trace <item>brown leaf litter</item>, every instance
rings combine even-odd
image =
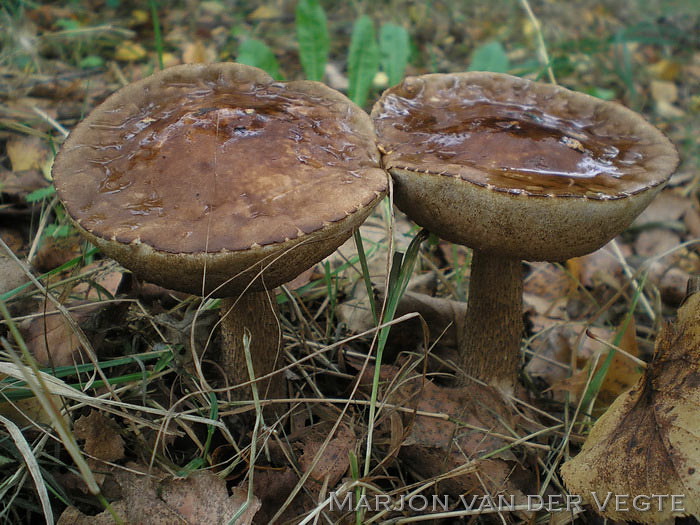
[[[677,322],[664,326],[658,337],[654,357],[643,376],[631,390],[620,396],[594,426],[581,452],[573,459],[564,464],[561,471],[568,488],[572,493],[581,494],[594,510],[609,519],[655,523],[679,516],[700,516],[700,425],[697,420],[700,409],[700,292],[692,295],[678,312]],[[608,493],[629,495],[629,499],[653,495],[682,495],[682,511],[673,511],[669,496],[660,510],[655,501],[650,509],[645,511],[630,505],[624,513],[612,504],[603,509],[592,500],[593,491],[599,495]]]
[[[517,450],[509,447],[515,439],[512,433],[522,422],[514,410],[495,389],[474,384],[467,388],[446,388],[421,377],[402,378],[398,368],[388,365],[382,365],[381,381],[389,390],[383,390],[380,401],[409,410],[399,410],[402,436],[387,441],[399,444],[398,458],[405,468],[421,479],[440,478],[437,491],[447,494],[505,496],[513,496],[516,502],[524,502],[522,479],[523,465]],[[382,415],[385,421],[391,421],[392,408],[385,408]],[[365,374],[362,384],[365,389],[370,385],[370,375]],[[383,433],[397,432],[396,425],[392,424]]]
[[[179,523],[194,525],[227,525],[229,521],[246,503],[247,493],[241,489],[234,489],[233,495],[229,495],[225,480],[208,471],[199,471],[184,479],[165,476],[159,472],[148,473],[148,469],[131,463],[128,470],[115,471],[115,476],[121,489],[122,499],[111,505],[114,511],[126,524],[169,525]],[[112,525],[114,520],[109,512],[105,511],[95,516],[87,516],[74,507],[68,507],[58,521],[58,525]],[[254,497],[236,523],[240,525],[250,525],[261,504]]]

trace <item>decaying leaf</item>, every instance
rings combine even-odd
[[[99,412],[92,410],[89,415],[80,417],[75,423],[73,428],[75,437],[84,441],[83,449],[87,454],[101,460],[108,461],[116,461],[124,458],[124,443],[122,438],[119,433],[119,426],[111,419]]]
[[[60,266],[74,258],[80,256],[82,252],[81,247],[81,240],[77,234],[72,236],[57,238],[48,238],[45,240],[33,259],[32,264],[37,271],[42,273],[50,271]]]
[[[418,377],[401,381],[401,386],[384,396],[384,402],[417,410],[418,414],[411,412],[402,412],[403,427],[406,431],[398,456],[410,470],[426,478],[441,477],[440,490],[449,494],[487,495],[506,494],[513,495],[517,501],[525,501],[524,496],[513,478],[513,472],[519,469],[514,454],[507,446],[510,442],[501,438],[517,425],[512,410],[494,389],[473,384],[466,388],[445,388]],[[386,365],[381,368],[384,380],[396,379],[397,368]],[[496,455],[491,454],[501,449]],[[489,459],[482,458],[488,454]]]
[[[678,98],[678,88],[674,82],[662,80],[651,80],[651,94],[655,104],[657,113],[665,118],[678,118],[684,116],[685,112],[674,104]]]
[[[145,49],[141,44],[131,41],[124,41],[117,46],[114,57],[117,61],[130,62],[140,60],[144,58],[147,54]]]
[[[561,468],[562,474],[570,491],[580,495],[593,506],[594,510],[607,518],[648,523],[659,523],[674,516],[700,516],[700,325],[700,293],[695,293],[679,311],[676,323],[665,327],[658,336],[654,358],[643,376],[633,388],[621,396],[595,424],[581,452]],[[607,493],[628,495],[631,502],[634,497],[647,497],[648,502],[651,495],[680,495],[680,503],[673,508],[670,496],[660,508],[656,499],[648,510],[641,510],[643,506],[629,504],[624,511],[614,504],[603,509],[593,500],[592,492],[599,496]]]
[[[578,258],[580,265],[580,280],[582,285],[589,288],[595,288],[601,285],[606,285],[614,289],[619,289],[624,283],[624,276],[622,267],[611,246],[609,244],[592,253]],[[625,244],[618,244],[624,256],[627,257],[631,255],[631,251]]]
[[[72,327],[62,314],[49,305],[39,307],[42,315],[31,320],[26,328],[25,342],[32,353],[41,366],[49,366],[54,367],[71,365],[80,360],[79,356],[80,346],[79,341]],[[85,306],[72,310],[71,315],[78,324],[86,320],[102,306],[86,304],[86,302],[75,302],[65,306]]]
[[[184,479],[175,479],[135,472],[121,471],[116,476],[122,491],[123,499],[112,506],[125,523],[133,524],[144,523],[159,525],[186,523],[191,525],[228,524],[230,520],[246,502],[246,492],[234,490],[234,495],[229,496],[225,481],[209,471],[200,471]],[[92,525],[113,524],[114,520],[107,511],[95,516],[86,516],[76,509],[71,507],[66,510],[58,521],[58,525],[79,524]],[[236,525],[250,525],[255,514],[260,507],[260,501],[254,499],[240,518],[236,521]],[[135,465],[130,465],[132,469],[139,468]]]
[[[182,53],[183,63],[189,64],[196,63],[208,63],[216,61],[216,50],[210,46],[206,46],[201,40],[197,40],[194,42],[189,42],[185,45]]]
[[[0,193],[16,198],[21,198],[38,189],[46,187],[49,183],[39,170],[34,169],[15,172],[5,169],[0,166]]]
[[[304,445],[303,453],[299,458],[299,464],[304,472],[314,467],[309,478],[317,483],[317,488],[322,486],[325,480],[331,488],[336,485],[349,468],[349,452],[355,448],[357,442],[357,438],[347,425],[340,425],[335,434],[317,460],[316,459],[321,449],[325,436],[318,435],[318,439],[308,440]]]
[[[32,136],[24,136],[20,137],[14,137],[6,143],[7,154],[10,159],[13,172],[20,172],[30,170],[38,170],[45,174],[49,172],[53,157],[47,143],[38,137]]]
[[[115,296],[123,278],[123,274],[113,262],[104,258],[83,267],[80,273],[85,276],[86,280],[76,285],[72,290],[71,294],[85,300],[96,301],[104,300]]]
[[[587,329],[583,332],[584,327],[580,326],[576,328],[565,326],[552,329],[550,337],[534,339],[532,347],[539,351],[525,368],[532,377],[538,377],[551,386],[550,390],[555,393],[555,399],[564,400],[563,392],[568,392],[573,400],[579,400],[589,380],[590,375],[599,371],[605,362],[610,351],[605,342],[611,343],[614,339],[614,332],[605,328],[593,327]],[[598,406],[607,407],[624,391],[634,385],[641,375],[641,371],[635,360],[617,351],[612,357],[597,397]],[[634,357],[639,357],[639,351],[636,341],[636,331],[634,322],[630,320],[618,346],[628,354]],[[569,375],[568,371],[574,350],[576,353],[575,371]],[[558,343],[564,345],[564,349],[555,350]],[[564,359],[553,363],[559,356]],[[553,375],[546,375],[550,370]],[[594,365],[596,370],[591,370]]]
[[[21,266],[17,264],[14,260],[0,253],[0,294],[4,294],[24,284],[29,280],[26,274],[23,270]]]

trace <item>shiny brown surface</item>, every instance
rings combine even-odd
[[[386,174],[378,168],[378,155],[369,119],[341,95],[315,82],[277,83],[258,70],[228,63],[216,66],[168,70],[118,91],[75,129],[57,157],[54,169],[57,189],[68,210],[84,229],[99,237],[126,243],[141,242],[163,252],[184,253],[234,251],[283,242],[318,230],[372,203],[386,188]]]
[[[635,114],[621,106],[555,86],[529,82],[514,76],[478,73],[429,75],[409,79],[385,92],[372,113],[381,147],[387,152],[383,161],[388,169],[402,169],[459,177],[473,183],[509,193],[560,196],[580,196],[603,199],[616,198],[638,192],[661,183],[675,166],[675,152],[663,135]]]

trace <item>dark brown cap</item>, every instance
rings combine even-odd
[[[478,249],[513,257],[536,260],[561,260],[595,250],[623,230],[646,205],[667,180],[678,164],[677,151],[664,135],[637,114],[619,105],[556,86],[496,73],[474,72],[455,74],[437,74],[408,78],[384,93],[371,112],[387,168],[395,178],[395,201],[413,220],[449,240]]]
[[[232,63],[176,66],[129,85],[112,95],[73,130],[52,167],[57,191],[71,217],[104,252],[148,280],[189,293],[209,292],[228,282],[216,295],[231,295],[246,286],[263,267],[265,287],[279,286],[334,250],[362,222],[387,190],[387,175],[380,168],[372,122],[363,111],[338,92],[314,81],[279,83],[257,68]],[[263,287],[260,278],[254,288]]]

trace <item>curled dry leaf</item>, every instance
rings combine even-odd
[[[568,392],[574,400],[580,399],[592,373],[597,373],[606,361],[610,349],[603,341],[611,342],[615,339],[613,331],[599,327],[590,327],[583,334],[584,326],[570,327],[563,325],[550,331],[550,337],[535,339],[531,347],[539,351],[526,367],[526,372],[550,385],[550,390],[555,394],[554,398],[564,402],[564,392]],[[635,384],[641,375],[641,371],[636,362],[627,355],[617,352],[612,357],[603,382],[597,397],[598,406],[607,407],[623,392]],[[627,326],[618,347],[633,357],[639,357],[639,350],[636,340],[636,327],[632,320]],[[570,376],[568,371],[574,350],[576,354],[576,369]],[[556,344],[564,344],[564,349],[557,350]],[[555,360],[564,356],[565,361]],[[595,371],[590,371],[595,366]]]
[[[606,518],[647,523],[659,523],[675,516],[700,516],[700,426],[697,421],[700,410],[700,293],[695,293],[679,311],[677,323],[665,327],[659,334],[654,358],[637,384],[619,398],[596,423],[579,455],[564,465],[561,470],[567,486],[572,493],[579,494]],[[599,496],[609,493],[629,495],[630,502],[635,496],[656,495],[682,495],[682,511],[673,511],[669,497],[660,511],[657,504],[645,512],[628,505],[629,511],[622,511],[609,504],[604,510],[592,500],[593,491]]]

